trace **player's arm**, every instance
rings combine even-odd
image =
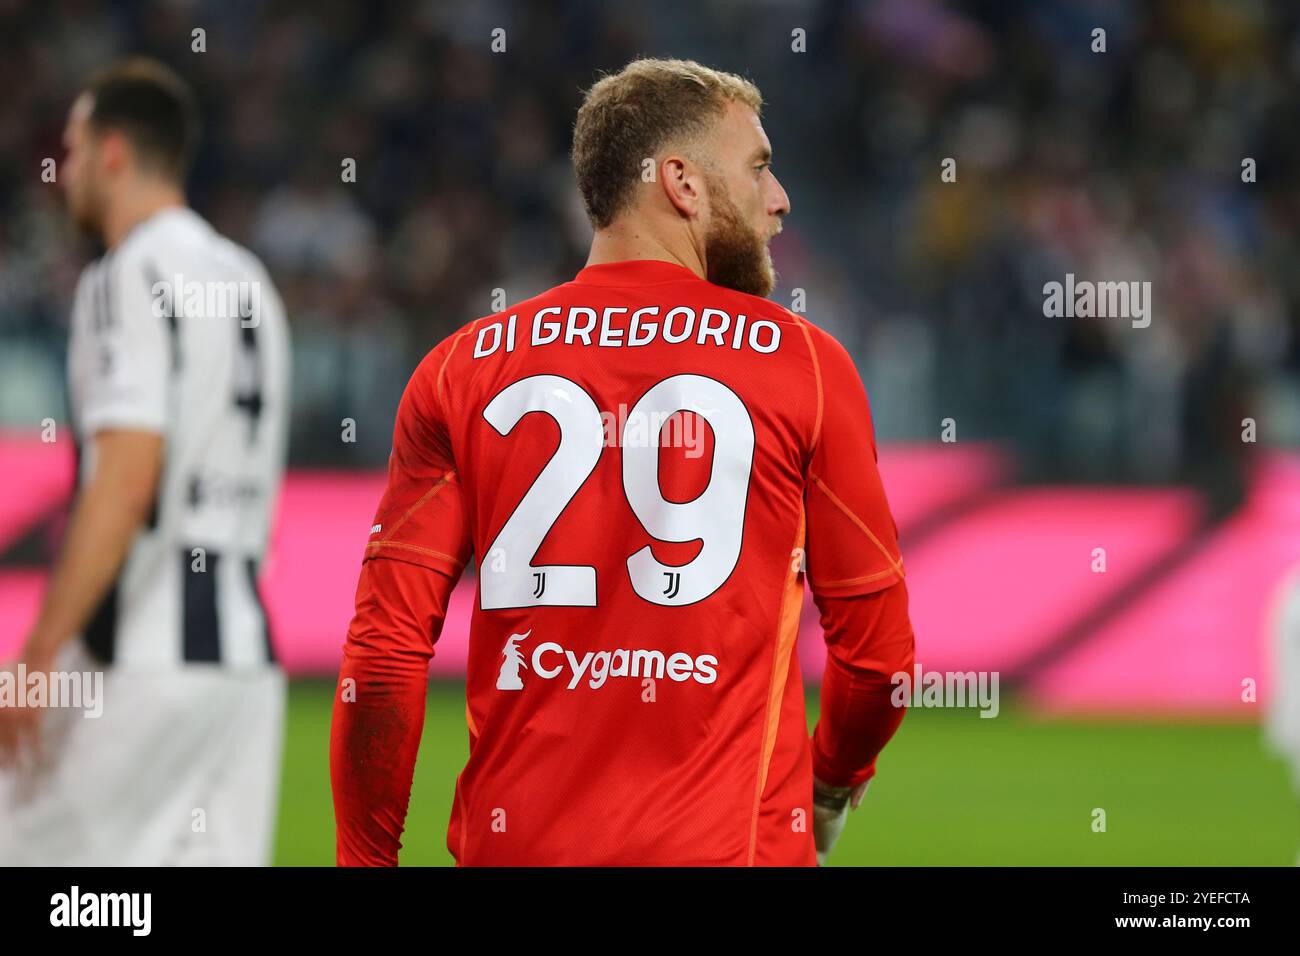
[[[82,631],[117,576],[134,539],[156,500],[163,456],[169,352],[163,321],[153,311],[151,286],[139,265],[115,260],[103,271],[85,275],[77,296],[93,292],[97,309],[84,344],[94,352],[78,418],[85,433],[89,465],[74,503],[67,531],[35,623],[21,648],[21,661],[29,671],[51,671],[62,644]],[[26,751],[38,744],[40,710],[0,710],[0,764],[23,761]]]
[[[170,333],[156,301],[150,276],[139,259],[126,259],[120,253],[112,256],[94,275],[88,274],[78,295],[89,294],[96,307],[82,347],[92,350],[77,418],[87,438],[82,452],[91,458],[74,504],[66,536],[40,611],[24,652],[48,660],[64,642],[81,631],[115,579],[134,538],[155,504],[161,474],[167,410],[166,396],[172,358]]]
[[[29,673],[53,671],[60,646],[74,635],[80,633],[117,576],[132,541],[153,502],[162,454],[162,439],[158,433],[126,430],[106,430],[95,435],[94,450],[97,459],[94,476],[78,495],[61,551],[35,624],[20,651],[20,661]],[[29,764],[40,746],[40,709],[0,707],[0,767]]]
[[[893,705],[893,674],[912,670],[914,648],[903,567],[896,540],[896,531],[879,474],[870,411],[863,385],[847,352],[826,333],[811,328],[824,398],[821,424],[809,465],[805,495],[809,583],[821,615],[828,654],[820,692],[821,709],[812,744],[817,813],[825,817],[837,816],[842,827],[842,811],[850,796],[855,807],[876,770],[876,758],[900,725],[905,708]]]
[[[332,721],[330,767],[337,831],[337,863],[342,866],[396,865],[408,805],[413,772],[423,726],[429,663],[445,617],[447,603],[470,553],[470,537],[437,386],[442,347],[426,358],[409,383],[398,410],[387,486],[376,516],[358,584],[355,614],[346,639]]]
[[[164,448],[161,433],[117,428],[100,431],[93,438],[94,473],[75,500],[67,532],[34,628],[23,651],[28,666],[46,670],[65,641],[80,633],[118,575],[129,548],[155,502]]]

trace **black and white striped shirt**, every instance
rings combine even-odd
[[[68,359],[69,398],[81,454],[78,467],[81,482],[94,473],[93,436],[102,429],[119,428],[159,432],[164,438],[164,466],[153,511],[134,540],[116,582],[82,636],[98,658],[117,667],[155,668],[189,664],[215,664],[230,668],[261,667],[274,660],[265,612],[255,582],[265,554],[286,455],[289,389],[289,336],[282,303],[262,264],[253,254],[224,238],[193,210],[178,207],[161,211],[135,227],[118,246],[82,272],[74,303]]]

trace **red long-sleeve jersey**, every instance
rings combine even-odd
[[[812,774],[831,784],[857,784],[874,775],[876,758],[904,715],[891,701],[891,675],[911,670],[913,647],[901,558],[879,475],[867,398],[850,357],[829,334],[766,299],[715,286],[674,262],[643,260],[587,266],[573,281],[463,328],[430,351],[411,378],[398,410],[388,481],[367,546],[334,709],[331,763],[340,865],[396,864],[422,725],[427,673],[451,590],[472,554],[479,574],[467,669],[468,762],[457,780],[447,846],[459,865],[815,865],[810,813]],[[829,646],[819,722],[810,741],[795,643],[806,572]]]

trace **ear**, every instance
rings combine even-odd
[[[130,144],[125,135],[117,130],[108,130],[99,135],[96,151],[105,170],[111,173],[117,173],[126,167],[131,157],[131,149]]]
[[[662,160],[659,167],[660,183],[665,195],[673,206],[683,216],[689,219],[698,217],[703,213],[704,203],[704,178],[701,171],[684,156],[670,154]]]

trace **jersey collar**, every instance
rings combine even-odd
[[[580,270],[573,281],[579,284],[601,286],[631,286],[648,285],[687,280],[701,280],[694,272],[679,263],[653,259],[641,259],[589,265]]]
[[[198,214],[186,205],[176,205],[163,207],[131,226],[118,242],[114,249],[120,248],[126,244],[127,240],[147,232],[158,224],[174,220],[191,220],[198,218]]]

